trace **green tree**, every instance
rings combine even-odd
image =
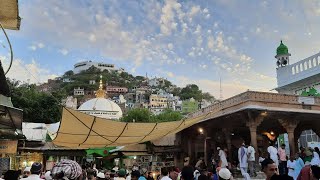
[[[9,83],[11,88],[12,94],[11,98],[13,103],[14,107],[19,108],[23,110],[24,120],[25,122],[46,123],[51,123],[59,121],[61,116],[61,106],[60,99],[56,99],[66,97],[62,94],[56,91],[55,96],[43,92],[39,92],[34,84],[21,84],[14,81]]]
[[[142,108],[136,108],[129,111],[128,112],[128,113],[121,118],[121,121],[126,122],[153,122],[154,116],[148,109]]]
[[[184,100],[189,99],[193,97],[197,101],[202,99],[202,92],[197,85],[193,84],[190,84],[185,87],[181,89],[180,96],[182,100]]]
[[[65,72],[63,76],[65,77],[69,77],[74,75],[74,72],[72,70],[68,70],[70,71]]]
[[[209,92],[204,92],[206,93],[202,93],[202,98],[206,100],[211,102],[215,100],[215,97],[210,94]]]
[[[165,110],[160,114],[155,116],[154,121],[158,122],[162,122],[177,121],[182,119],[183,117],[183,116],[180,112],[174,111],[171,109],[167,109]]]

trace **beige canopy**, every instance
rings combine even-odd
[[[21,18],[19,17],[18,4],[18,0],[0,0],[0,22],[3,26],[6,29],[20,30],[20,26]]]
[[[67,108],[63,108],[62,120],[56,137],[53,141],[54,145],[69,147],[73,147],[92,148],[97,147],[122,146],[136,144],[161,138],[169,134],[178,132],[196,123],[204,117],[202,116],[186,120],[158,123],[128,123],[105,119],[92,116]]]

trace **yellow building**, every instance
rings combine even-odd
[[[155,94],[151,94],[149,100],[150,104],[149,102],[149,108],[151,112],[155,114],[159,114],[167,108],[168,108],[168,100],[167,98],[160,95]]]

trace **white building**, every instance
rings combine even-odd
[[[72,96],[68,96],[65,100],[65,106],[72,109],[77,109],[77,98],[75,98]]]
[[[310,104],[314,103],[314,96],[320,96],[320,53],[316,54],[292,64],[290,64],[289,58],[290,54],[286,45],[284,45],[281,40],[280,46],[277,49],[277,54],[275,57],[277,60],[277,86],[276,90],[280,93],[285,94],[289,94],[300,95],[299,100],[301,103]],[[311,130],[306,130],[308,131],[303,131],[299,139],[300,145],[304,146],[308,146],[313,143],[317,144],[320,140],[318,136]]]
[[[293,64],[289,64],[289,58],[290,54],[288,53],[288,49],[281,41],[281,43],[277,50],[277,57],[283,59],[287,60],[286,64],[282,64],[282,65],[278,63],[277,74],[277,83],[278,87],[276,89],[279,93],[290,94],[302,95],[302,93],[307,93],[314,88],[318,92],[320,92],[320,53],[318,53],[309,57],[299,61]]]
[[[116,103],[111,100],[104,98],[106,97],[106,93],[103,89],[102,80],[100,80],[99,90],[97,90],[96,94],[96,98],[88,100],[79,107],[78,110],[84,113],[94,116],[107,119],[119,120],[122,116],[123,114],[121,108]]]
[[[79,88],[74,88],[74,94],[75,96],[84,95],[84,88],[77,87]]]
[[[101,70],[101,71],[108,70],[109,72],[113,71],[120,72],[124,72],[124,69],[122,68],[117,69],[114,64],[109,64],[101,62],[85,61],[77,63],[74,66],[74,71],[73,69],[74,74],[77,74],[81,72],[82,71],[87,70],[91,67],[93,66]]]
[[[159,86],[163,85],[165,82],[163,78],[159,78],[155,77],[156,78],[153,78],[148,81],[148,85],[152,87]]]

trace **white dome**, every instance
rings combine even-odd
[[[117,104],[110,100],[103,98],[96,98],[89,100],[82,104],[78,109],[78,110],[87,114],[92,115],[98,117],[109,119],[120,119],[122,116],[122,111],[120,107]]]

